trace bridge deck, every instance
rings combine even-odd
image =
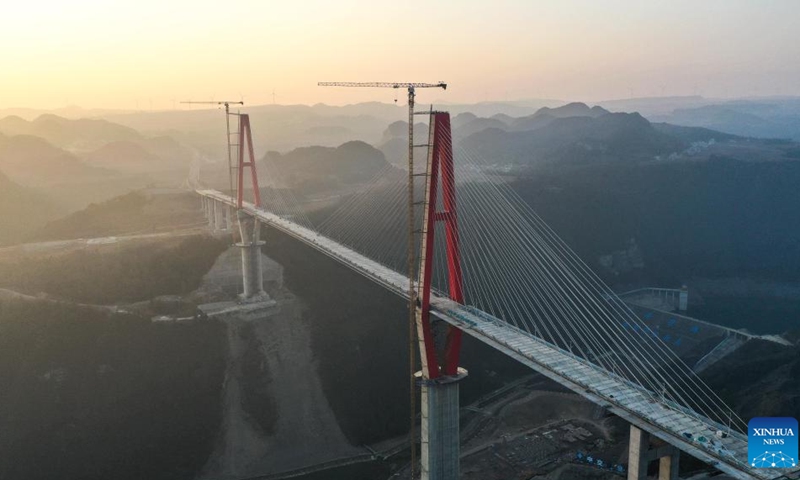
[[[618,376],[486,313],[478,312],[445,298],[432,295],[432,313],[437,317],[460,328],[466,333],[490,345],[621,417],[642,429],[738,479],[769,479],[788,478],[785,470],[751,468],[747,462],[747,437],[735,430],[725,438],[716,438],[715,431],[726,431],[726,427],[703,417],[641,388]],[[408,277],[401,274],[305,227],[246,203],[243,210],[261,221],[294,237],[399,295],[407,298]],[[233,198],[214,190],[197,190],[199,194],[233,206]],[[696,440],[700,437],[708,439],[704,444]]]

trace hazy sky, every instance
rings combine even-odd
[[[274,90],[276,103],[348,103],[371,100],[392,101],[393,90],[317,88],[316,81],[448,81],[448,92],[426,93],[423,99],[459,102],[545,98],[587,101],[628,97],[700,94],[710,96],[800,95],[800,1],[794,0],[634,0],[482,0],[383,1],[379,0],[282,1],[74,0],[44,1],[6,0],[0,10],[0,107],[52,108],[73,104],[91,108],[167,109],[180,99],[243,99],[249,104],[272,103]]]

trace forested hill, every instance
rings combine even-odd
[[[60,214],[62,210],[42,192],[21,186],[13,182],[0,171],[0,218],[3,222],[3,226],[0,230],[0,244],[12,242],[22,238],[34,229]]]
[[[130,315],[101,313],[96,310],[67,305],[5,300],[0,303],[0,427],[0,478],[38,480],[57,478],[70,479],[194,479],[212,450],[221,421],[221,386],[223,381],[226,349],[224,325],[212,320],[182,323],[158,323]]]
[[[598,263],[599,256],[622,250],[630,239],[635,239],[644,258],[644,268],[630,273],[629,281],[641,280],[648,284],[678,285],[692,277],[749,277],[788,281],[800,281],[800,212],[795,208],[800,202],[800,161],[751,162],[722,157],[715,157],[703,162],[662,162],[640,165],[600,164],[556,171],[541,172],[514,180],[513,187],[536,212],[585,259],[599,271],[605,271]],[[617,282],[624,279],[611,276],[607,280]]]
[[[545,125],[532,130],[512,131],[489,129],[467,136],[463,141],[463,148],[477,153],[479,157],[491,164],[508,164],[527,165],[568,163],[579,164],[590,162],[615,161],[650,160],[659,155],[666,155],[684,150],[689,144],[680,138],[655,129],[646,119],[635,113],[610,113],[595,117],[582,116],[554,118]]]
[[[335,148],[318,146],[298,148],[284,154],[269,151],[261,162],[266,166],[265,172],[269,172],[283,184],[278,186],[293,188],[305,193],[329,190],[346,185],[368,181],[388,165],[382,152],[361,141],[350,141]]]
[[[138,141],[144,138],[139,132],[130,128],[100,119],[69,119],[51,114],[44,114],[31,121],[27,121],[17,116],[10,116],[0,119],[0,131],[10,136],[19,135],[27,135],[39,137],[54,145],[64,148],[77,149],[95,148],[109,142],[118,141]]]
[[[675,125],[667,123],[652,123],[638,113],[611,112],[599,107],[590,107],[582,103],[572,103],[556,108],[543,108],[532,115],[516,118],[498,115],[490,118],[483,118],[470,114],[459,114],[453,121],[456,150],[462,150],[477,163],[516,173],[545,168],[551,169],[601,163],[637,163],[680,159],[705,160],[714,155],[730,156],[751,161],[774,161],[798,158],[800,145],[789,141],[747,138],[706,128]]]

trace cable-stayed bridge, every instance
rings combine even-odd
[[[417,289],[419,347],[423,368],[420,381],[423,391],[423,478],[457,478],[458,450],[457,382],[466,374],[458,368],[458,341],[461,331],[484,342],[630,422],[632,427],[628,479],[645,478],[649,461],[659,459],[661,479],[677,478],[677,448],[739,479],[789,478],[792,469],[755,468],[747,459],[747,425],[662,341],[657,332],[636,316],[502,180],[487,174],[485,165],[468,152],[454,152],[449,131],[449,115],[432,113],[427,168],[420,172],[417,204],[425,211],[415,222],[420,238]],[[248,166],[255,175],[255,159],[245,162],[243,147],[239,151],[239,185],[236,196],[211,189],[197,188],[211,223],[219,228],[236,208],[240,223],[256,222],[256,227],[242,227],[243,259],[261,258],[246,252],[259,249],[258,222],[280,230],[404,298],[409,296],[409,276],[403,273],[406,183],[394,166],[383,169],[368,186],[352,196],[322,221],[313,221],[295,194],[281,183],[279,167],[267,165],[268,189],[259,189],[257,177],[253,177],[254,202],[244,201],[243,167]],[[246,292],[255,272],[244,266]],[[649,435],[668,444],[650,448]],[[239,146],[248,141],[241,129]]]

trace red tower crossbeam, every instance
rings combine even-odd
[[[237,208],[241,209],[243,205],[244,187],[244,167],[250,167],[250,173],[254,195],[254,204],[257,208],[261,206],[260,197],[252,137],[249,118],[249,114],[239,114],[238,151],[238,169]],[[245,147],[246,145],[249,161],[245,161]]]
[[[429,148],[423,222],[423,232],[420,259],[421,266],[419,281],[420,306],[417,315],[417,325],[423,376],[430,379],[457,374],[462,332],[453,326],[448,326],[446,340],[441,357],[441,363],[433,337],[430,319],[430,303],[434,248],[435,224],[440,221],[445,223],[447,264],[448,272],[448,286],[451,299],[459,303],[463,303],[463,279],[460,256],[451,130],[449,112],[432,112],[430,121]],[[443,211],[437,211],[437,204],[440,180],[443,197],[442,201]]]

